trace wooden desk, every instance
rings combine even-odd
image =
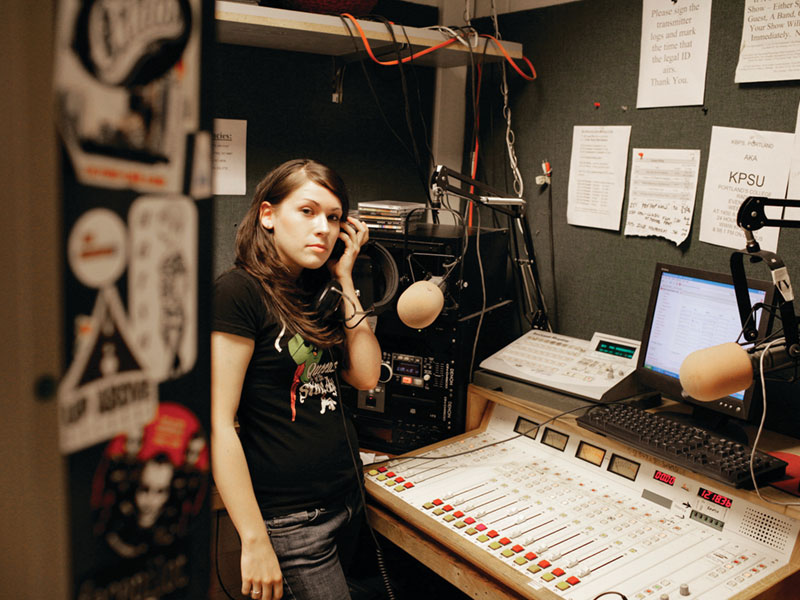
[[[438,574],[473,598],[525,598],[550,600],[560,597],[547,590],[534,590],[527,585],[528,580],[512,567],[495,560],[489,560],[485,551],[465,542],[461,535],[432,521],[426,514],[411,508],[382,486],[368,482],[368,517],[373,527],[392,542],[414,556]],[[468,433],[408,454],[413,455],[463,439],[467,439],[484,430],[493,404],[506,406],[535,420],[555,416],[559,411],[472,385],[468,393]],[[759,582],[732,596],[737,599],[758,598],[781,600],[797,597],[797,587],[800,583],[800,544],[795,541],[789,564]],[[572,415],[558,419],[559,428],[579,432],[582,438],[596,439],[611,450],[616,450],[654,462],[653,458],[603,437],[594,435],[576,425]],[[729,489],[727,493],[733,498],[742,497],[771,511],[800,520],[800,512],[797,507],[780,507],[761,500],[753,492]],[[766,436],[758,447],[766,449],[800,453],[800,445],[797,440],[780,436]],[[791,496],[774,488],[768,487],[761,490],[763,498],[781,502],[800,501],[797,497]],[[712,488],[720,489],[720,484],[667,464],[670,471],[684,474]]]

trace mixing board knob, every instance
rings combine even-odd
[[[556,552],[550,556],[549,559],[552,562],[557,560],[561,558],[562,556],[562,554],[558,552]]]
[[[583,578],[587,577],[591,572],[591,569],[588,567],[584,567],[578,571],[578,577]]]
[[[577,559],[571,559],[567,565],[568,568],[572,568],[576,567],[579,563],[579,560]]]
[[[538,554],[542,554],[546,552],[549,548],[546,544],[540,544],[534,548],[534,551]]]
[[[669,595],[665,593],[660,595],[659,600],[669,600]]]
[[[681,596],[689,596],[690,592],[688,584],[684,583],[682,583],[679,588],[679,592]]]

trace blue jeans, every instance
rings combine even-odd
[[[265,520],[270,539],[279,561],[284,581],[284,600],[351,600],[342,564],[348,564],[354,551],[361,521],[362,508],[360,495],[357,489],[337,506],[325,507],[302,511]]]

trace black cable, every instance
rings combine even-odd
[[[368,520],[366,512],[367,508],[366,494],[363,479],[363,470],[359,465],[348,430],[344,404],[343,401],[340,406],[341,410],[344,433],[353,465],[356,477],[355,477],[358,488],[363,510],[363,518],[375,546],[377,564],[380,576],[388,599],[395,600],[394,592],[385,562],[382,549],[374,530]],[[338,373],[336,373],[337,388],[339,389],[341,398],[341,388],[338,377]]]
[[[393,49],[397,59],[397,64],[400,77],[405,121],[410,139],[413,152],[413,156],[419,177],[426,191],[426,197],[428,193],[427,171],[423,166],[414,130],[409,99],[408,88],[406,79],[402,53],[402,45],[397,41],[392,24],[385,17],[378,15],[370,15],[370,18],[380,22],[385,26],[392,40]],[[410,59],[413,56],[410,41],[408,42],[409,56],[409,62],[414,62]],[[425,162],[430,163],[430,155]]]
[[[216,519],[215,542],[215,566],[218,582],[225,595],[231,600],[235,600],[228,591],[222,579],[222,578],[219,566],[219,526],[220,516],[219,511],[216,511]]]
[[[476,212],[477,217],[476,238],[476,254],[481,284],[482,302],[481,309],[472,348],[469,370],[467,374],[468,381],[472,381],[472,377],[474,366],[475,357],[477,352],[477,347],[480,334],[486,309],[487,300],[485,278],[484,270],[480,250],[480,233],[481,229],[480,212],[478,209]]]
[[[409,157],[414,161],[414,154],[403,139],[391,124],[382,107],[377,93],[372,83],[372,81],[363,58],[359,61],[367,84],[377,108],[384,122],[393,136],[398,142]],[[342,21],[351,39],[356,53],[360,52],[355,36],[351,30],[347,18],[341,15],[337,15]],[[428,186],[427,181],[422,181],[425,192],[426,199],[428,195]],[[419,168],[417,164],[417,171],[419,175]]]

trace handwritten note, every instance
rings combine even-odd
[[[628,209],[625,230],[625,236],[653,236],[666,238],[678,245],[687,238],[691,227],[699,169],[700,151],[687,149],[633,149]]]
[[[697,105],[703,104],[710,26],[711,0],[675,3],[671,0],[643,0],[643,9],[637,108]]]

